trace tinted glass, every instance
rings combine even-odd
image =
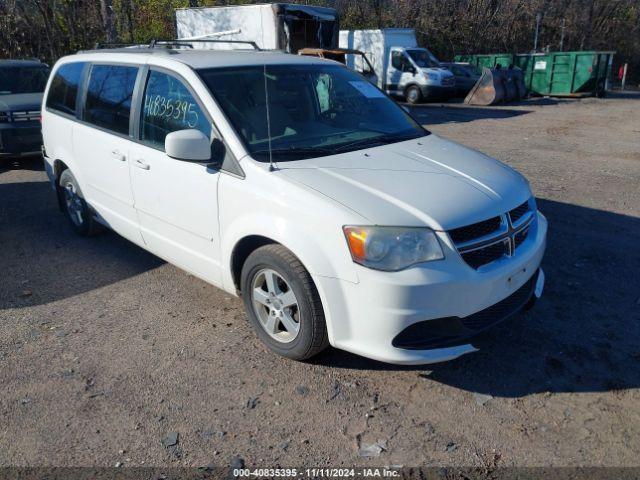
[[[310,65],[275,65],[266,67],[258,66],[203,70],[199,72],[254,158],[268,162],[270,146],[274,159],[282,161],[328,155],[421,137],[429,134],[391,99],[356,73],[344,67],[325,64]]]
[[[77,94],[80,81],[85,63],[69,63],[61,66],[57,71],[53,79],[50,87],[46,104],[48,108],[75,115]]]
[[[122,134],[128,134],[132,99],[138,69],[137,67],[102,65],[94,65],[91,70],[90,78],[84,111],[84,120],[97,126]]]
[[[32,93],[41,93],[44,91],[49,74],[49,69],[44,66],[30,66],[28,67],[0,67],[0,95]]]
[[[141,139],[159,148],[164,149],[165,138],[167,134],[175,131],[187,129],[197,129],[211,139],[212,127],[207,118],[190,92],[182,82],[175,77],[156,71],[151,70],[145,91],[144,104],[141,122]]]

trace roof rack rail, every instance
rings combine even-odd
[[[255,50],[259,51],[263,50],[253,41],[233,40],[225,40],[205,38],[197,38],[193,39],[183,39],[163,40],[153,39],[148,44],[144,43],[95,43],[94,50],[118,48],[145,48],[152,49],[159,48],[184,47],[193,49],[193,43],[211,43],[238,44],[249,45]]]
[[[207,38],[208,37],[204,36],[199,38],[189,38],[179,39],[164,41],[158,40],[154,40],[151,42],[150,48],[154,48],[151,46],[162,42],[171,43],[183,44],[198,43],[212,43],[235,44],[242,44],[251,46],[254,50],[261,51],[262,49],[257,45],[255,41],[233,40],[227,40]]]
[[[98,42],[94,44],[94,49],[97,50],[102,49],[119,48],[138,47],[142,47],[146,45],[144,44],[126,43],[100,43]]]

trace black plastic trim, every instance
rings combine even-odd
[[[479,312],[463,318],[457,317],[447,317],[417,322],[404,329],[392,341],[392,345],[397,348],[412,350],[420,350],[447,347],[469,343],[469,339],[505,321],[530,305],[539,275],[538,269],[527,282],[507,298]]]

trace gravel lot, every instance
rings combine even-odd
[[[640,180],[640,96],[605,99],[565,100],[540,99],[508,107],[474,108],[432,105],[413,109],[416,116],[434,132],[479,149],[521,170],[529,179],[550,222],[549,248],[544,264],[547,277],[546,293],[535,309],[498,328],[480,340],[481,352],[448,363],[418,368],[388,366],[331,349],[309,364],[289,362],[266,351],[249,328],[240,301],[165,263],[110,232],[89,240],[75,237],[55,204],[39,160],[0,167],[0,465],[97,466],[177,466],[228,465],[236,455],[252,466],[427,465],[481,466],[595,465],[640,466]],[[365,449],[378,458],[362,458]]]

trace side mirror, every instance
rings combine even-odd
[[[210,139],[200,131],[195,129],[187,129],[169,133],[165,139],[165,152],[170,157],[178,160],[202,163],[212,163],[212,151]]]

